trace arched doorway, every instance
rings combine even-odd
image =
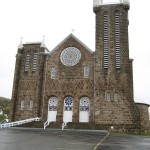
[[[57,97],[52,97],[49,99],[48,106],[48,117],[47,121],[52,122],[56,122],[57,111],[57,107],[58,101]]]
[[[64,101],[64,109],[63,118],[63,122],[72,122],[73,108],[73,98],[69,96],[65,98]]]
[[[80,107],[79,118],[79,122],[89,122],[89,110],[90,102],[88,97],[82,97],[80,100]]]

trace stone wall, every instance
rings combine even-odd
[[[136,103],[136,105],[140,114],[140,118],[141,130],[143,132],[150,131],[150,126],[149,115],[149,111],[148,110],[150,105],[143,103]]]
[[[95,64],[95,119],[95,123],[108,127],[114,126],[114,128],[121,129],[131,129],[133,130],[140,129],[139,120],[139,114],[134,102],[133,97],[133,84],[132,65],[132,61],[129,57],[128,34],[128,14],[129,6],[122,4],[117,5],[104,5],[94,8],[94,11],[96,15],[96,41]],[[120,42],[120,68],[116,68],[116,62],[115,31],[115,15],[116,11],[119,15],[119,20]],[[107,21],[108,29],[108,68],[104,68],[104,58],[105,60],[104,51],[104,17],[107,13],[108,23]]]

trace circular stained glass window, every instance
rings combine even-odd
[[[64,49],[61,54],[60,57],[61,62],[65,65],[68,66],[73,66],[77,64],[80,60],[81,58],[81,54],[79,50],[77,48],[73,47],[69,47],[65,49]]]
[[[64,101],[64,106],[73,106],[73,98],[71,97],[66,97]]]
[[[89,98],[87,97],[82,97],[80,100],[80,106],[89,106]]]
[[[58,101],[57,98],[58,97],[51,97],[49,100],[49,105],[52,106],[57,106]]]

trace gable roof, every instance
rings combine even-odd
[[[85,47],[92,55],[93,51],[81,41],[75,36],[71,33],[72,34],[70,34],[62,41],[54,48],[53,47],[52,52],[51,50],[49,54],[51,54],[61,45],[71,37],[73,38],[78,42],[84,47]]]

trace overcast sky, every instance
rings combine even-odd
[[[0,96],[11,98],[15,63],[15,57],[20,40],[21,37],[23,37],[23,43],[27,42],[42,41],[43,35],[45,36],[45,43],[49,50],[53,49],[53,48],[67,36],[70,34],[72,29],[76,30],[72,33],[77,37],[91,49],[94,51],[95,49],[95,15],[93,12],[93,0],[4,0],[0,2]],[[150,103],[150,36],[150,23],[149,19],[150,11],[149,7],[150,1],[148,0],[136,1],[138,0],[130,0],[129,21],[129,35],[130,57],[134,59],[133,65],[134,75],[134,96],[136,102],[141,102]]]

